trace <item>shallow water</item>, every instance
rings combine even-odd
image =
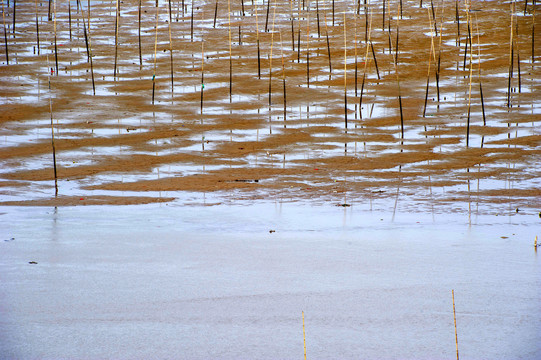
[[[540,357],[539,332],[541,328],[539,258],[532,245],[539,220],[537,214],[512,214],[469,217],[465,214],[393,212],[369,209],[369,205],[348,207],[299,205],[294,203],[258,202],[249,206],[229,205],[210,206],[173,204],[126,207],[2,208],[2,240],[1,244],[2,309],[0,349],[6,358],[73,358],[82,359],[185,358],[194,359],[217,358],[303,358],[302,314],[304,310],[307,354],[309,358],[427,359],[456,357],[451,292],[454,288],[460,356],[465,358],[531,359]]]

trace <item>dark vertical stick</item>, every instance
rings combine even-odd
[[[380,80],[380,76],[379,69],[376,57],[375,52],[374,46],[371,40],[370,39],[370,43],[372,54],[374,61],[376,69],[376,73],[377,73],[378,80]]]
[[[49,0],[48,3],[48,21],[51,21],[52,20],[51,5],[52,0]]]
[[[258,79],[262,78],[261,77],[261,69],[260,50],[260,43],[259,34],[258,15],[258,9],[257,4],[251,4],[256,7],[254,9],[256,17],[256,34],[257,48],[258,68]]]
[[[191,8],[190,25],[190,30],[191,42],[193,42],[193,35],[194,17],[194,1],[192,0],[191,4]]]
[[[357,18],[358,14],[355,15],[354,26],[354,48],[355,66],[354,79],[355,93],[355,97],[357,97],[358,91],[358,63],[357,42]],[[360,0],[358,2],[359,8],[360,6]]]
[[[268,21],[269,17],[270,5],[271,0],[268,0],[267,3],[266,19],[265,26],[265,32],[269,31],[268,30]]]
[[[328,28],[327,22],[326,11],[326,7],[324,10],[324,11],[325,33],[326,31],[326,40],[328,56],[329,72],[329,79],[331,79],[332,75],[332,64],[331,57],[330,44]]]
[[[35,0],[36,14],[36,30],[37,48],[37,53],[39,56],[40,52],[39,33],[39,27],[38,10],[38,4],[37,0]],[[7,48],[7,43],[6,45],[6,50]]]
[[[344,111],[345,129],[347,129],[348,125],[347,99],[347,39],[346,18],[346,12],[344,12]]]
[[[535,61],[535,50],[534,52],[535,46],[534,47],[535,41],[535,18],[536,8],[537,7],[533,6],[532,21],[532,32],[531,36],[532,40],[531,45],[531,49],[532,65]],[[534,1],[533,0],[535,6],[535,0]]]
[[[482,109],[483,123],[486,127],[486,120],[484,102],[483,91],[482,87],[481,74],[481,57],[480,42],[479,27],[477,19],[477,15],[476,15],[475,19],[476,21],[477,37],[478,47],[477,45],[478,51],[478,72],[479,86]]]
[[[169,32],[170,62],[170,67],[171,87],[171,92],[173,96],[174,88],[174,77],[173,73],[174,71],[173,54],[172,33],[171,29],[172,25],[172,17],[171,4],[171,0],[169,0],[168,3],[169,22],[169,26],[168,28]]]
[[[71,8],[71,1],[68,1],[68,8],[69,26],[69,34],[70,42],[72,39],[72,25]]]
[[[80,0],[77,0],[78,7],[82,8],[81,9],[81,15],[83,22],[83,28],[85,40],[88,59],[90,63],[91,75],[93,91],[93,95],[95,95],[95,84],[93,68],[93,62],[92,58],[91,45],[90,28],[89,27],[87,32],[87,30],[84,13],[82,7],[81,3],[80,5]]]
[[[142,0],[139,0],[138,9],[138,37],[139,53],[140,67],[142,67],[142,58],[141,39],[141,6]]]
[[[283,108],[284,124],[284,128],[286,127],[285,123],[286,121],[287,113],[286,109],[287,105],[286,90],[286,81],[285,68],[283,52],[283,51],[282,35],[280,31],[280,39],[281,53],[282,73],[283,93]]]
[[[294,28],[294,15],[292,5],[292,3],[294,2],[290,1],[291,19],[291,35],[292,47],[292,51],[295,52],[295,45]]]
[[[332,0],[332,24],[334,27],[335,23],[335,2],[336,1]]]
[[[232,46],[231,25],[231,13],[230,0],[228,0],[228,24],[229,44],[229,76],[229,91],[230,103],[232,100]]]
[[[57,19],[56,12],[56,3],[57,1],[55,0],[54,3],[54,42],[55,56],[55,60],[56,76],[58,76],[59,68],[58,63],[58,59],[57,40],[57,36],[56,17]]]
[[[431,46],[428,61],[427,79],[424,104],[423,117],[425,117],[427,105],[430,78],[431,64],[432,57],[435,50],[434,47],[434,33],[431,32]],[[431,30],[432,26],[432,19],[430,11],[428,11],[429,21],[429,27]]]
[[[49,65],[47,67],[48,74],[49,92],[49,109],[50,113],[51,133],[51,140],[53,160],[54,177],[55,183],[55,196],[57,196],[58,192],[57,172],[56,159],[56,153],[54,137],[54,126],[53,117],[52,102],[51,87],[50,82],[51,84],[50,76]],[[47,65],[48,63],[49,64],[48,57],[48,53],[47,55]]]
[[[245,14],[244,1],[245,0],[241,0],[242,17],[243,16],[244,18]]]
[[[307,86],[309,89],[310,83],[310,68],[309,64],[310,56],[310,42],[309,44],[310,28],[309,23],[310,15],[308,11],[307,13],[307,48],[306,52],[307,62]]]
[[[510,36],[510,40],[509,61],[509,71],[508,80],[507,101],[507,107],[511,107],[511,83],[513,75],[513,52],[514,48],[513,45],[514,35],[513,31],[514,25],[514,14],[513,3],[512,2],[511,7],[511,17]]]
[[[13,0],[13,20],[12,33],[15,34],[16,22],[16,0]]]
[[[152,80],[152,103],[154,106],[155,100],[155,83],[157,64],[157,47],[158,27],[159,12],[159,8],[160,7],[156,6],[156,14],[155,33],[154,60],[154,64]]]
[[[385,29],[385,11],[386,7],[385,0],[383,0],[382,9],[383,16],[382,17],[382,31],[386,30]]]
[[[460,47],[460,19],[458,7],[458,1],[460,0],[456,0],[455,5],[455,17],[457,25],[457,45],[459,49]]]
[[[200,108],[201,122],[203,119],[203,112],[204,92],[204,39],[202,39],[201,48],[201,85],[200,104]]]
[[[214,15],[214,19],[213,28],[217,27],[216,26],[216,21],[218,9],[218,0],[216,0]]]
[[[117,69],[118,49],[118,42],[119,24],[120,8],[119,0],[116,0],[116,7],[115,28],[115,49],[114,70],[114,79],[116,82],[117,73]]]
[[[318,38],[320,38],[320,25],[319,8],[319,0],[316,0],[316,14],[317,22]]]

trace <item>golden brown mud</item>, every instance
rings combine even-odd
[[[265,33],[267,2],[246,1],[243,16],[240,1],[231,1],[231,25],[228,20],[227,3],[220,2],[214,28],[215,1],[197,2],[192,23],[190,4],[172,1],[171,17],[173,80],[171,74],[168,2],[143,1],[141,20],[142,67],[139,63],[138,1],[121,1],[116,79],[113,75],[115,59],[115,1],[91,1],[89,37],[93,58],[91,70],[84,37],[83,16],[88,31],[87,1],[81,8],[71,1],[71,26],[68,17],[68,2],[58,2],[56,12],[58,73],[55,65],[54,21],[48,21],[48,2],[38,1],[39,49],[36,36],[36,8],[34,2],[17,2],[16,28],[13,32],[13,8],[5,8],[9,65],[4,42],[0,48],[0,117],[2,142],[0,147],[2,204],[35,205],[123,204],[168,201],[184,192],[226,192],[233,198],[286,198],[290,199],[365,198],[395,195],[402,191],[418,201],[476,201],[535,207],[539,202],[541,139],[540,130],[539,67],[532,57],[539,49],[532,45],[532,27],[541,28],[533,6],[512,8],[502,1],[474,1],[469,16],[472,43],[467,42],[468,12],[460,0],[457,24],[456,1],[434,1],[436,36],[430,3],[419,7],[419,1],[403,1],[402,16],[397,1],[389,1],[384,20],[380,1],[357,8],[357,2],[336,1],[334,17],[328,1],[311,2],[272,1]],[[51,102],[59,182],[59,197],[54,194],[49,98]],[[156,50],[155,101],[152,105],[156,11],[159,15]],[[346,21],[347,68],[344,75],[344,12]],[[513,75],[508,102],[509,58],[513,58]],[[436,67],[439,58],[439,101],[436,86]],[[427,75],[430,74],[427,106],[424,112]],[[399,96],[402,101],[404,132],[402,136]],[[482,86],[486,122],[481,108],[480,81]],[[511,23],[514,46],[510,55]],[[156,191],[168,193],[166,197],[154,196]],[[97,92],[93,95],[92,70]],[[258,65],[258,38],[260,45],[260,69]],[[326,36],[328,31],[331,71]],[[471,107],[468,132],[468,103]]]

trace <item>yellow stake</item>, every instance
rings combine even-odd
[[[457,334],[456,315],[455,309],[454,294],[454,290],[452,290],[453,311],[454,318],[455,334],[455,338],[456,350],[457,360],[459,360],[458,340]]]
[[[302,312],[303,329],[303,333],[304,347],[304,360],[308,359],[307,358],[306,353],[306,342],[305,333],[304,316],[304,312]]]

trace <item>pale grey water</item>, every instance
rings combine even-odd
[[[311,359],[456,359],[451,290],[455,291],[460,357],[464,359],[541,359],[541,278],[539,255],[532,246],[541,220],[535,212],[472,216],[466,212],[444,213],[372,211],[362,205],[343,208],[330,205],[311,206],[306,203],[257,202],[250,205],[184,206],[178,203],[117,207],[4,207],[0,209],[0,352],[2,359],[303,359],[302,311],[305,315],[307,357]]]

